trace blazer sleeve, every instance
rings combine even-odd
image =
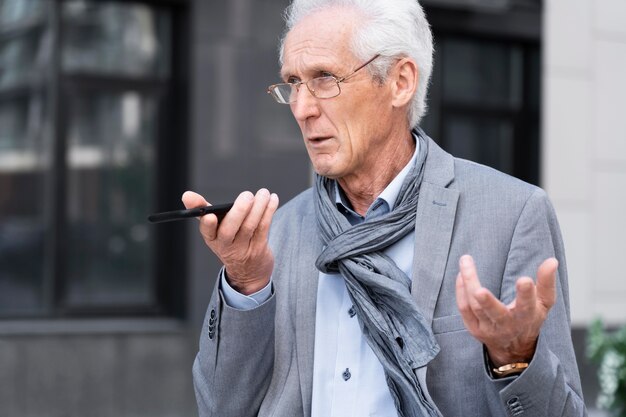
[[[200,347],[193,366],[193,380],[200,417],[244,417],[257,415],[270,383],[274,359],[274,321],[276,306],[276,300],[274,295],[258,307],[248,310],[240,310],[230,307],[225,303],[219,287],[219,278],[212,295],[203,325],[200,338]]]
[[[524,276],[535,277],[538,266],[551,255],[559,260],[557,275],[556,301],[541,329],[535,354],[529,366],[520,376],[494,380],[486,373],[486,379],[491,389],[496,391],[508,415],[546,417],[565,416],[570,417],[587,415],[580,384],[580,379],[571,337],[567,271],[561,234],[554,210],[544,191],[538,188],[527,201],[522,211],[514,231],[501,288],[501,300],[507,304],[515,298],[515,283],[518,278]]]

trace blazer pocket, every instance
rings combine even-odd
[[[462,319],[462,315],[451,315],[449,316],[437,317],[433,319],[432,328],[434,334],[439,334],[448,333],[467,330],[466,329]]]

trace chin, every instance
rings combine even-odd
[[[314,171],[319,175],[328,178],[333,179],[337,179],[338,177],[337,173],[331,168],[329,167],[315,167],[314,165]]]
[[[337,179],[343,177],[350,166],[345,157],[340,157],[343,155],[333,154],[314,155],[315,157],[310,159],[314,171],[319,175],[332,179]]]

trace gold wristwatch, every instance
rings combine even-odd
[[[501,378],[513,375],[517,375],[523,372],[530,364],[526,362],[517,362],[515,363],[508,364],[498,367],[492,367],[491,371],[493,375],[497,378]]]
[[[530,363],[528,362],[521,361],[503,365],[498,367],[493,364],[488,354],[486,347],[483,344],[483,353],[487,370],[487,371],[491,377],[497,379],[521,374],[527,367],[528,369]]]

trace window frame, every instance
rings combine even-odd
[[[189,5],[187,0],[135,0],[134,4],[144,4],[152,8],[165,10],[171,17],[169,78],[165,81],[157,78],[90,74],[86,72],[63,72],[62,65],[61,46],[63,42],[64,30],[61,21],[61,11],[64,0],[43,0],[49,2],[47,20],[41,25],[51,31],[52,41],[50,60],[42,84],[34,87],[29,83],[1,91],[0,100],[9,101],[23,95],[32,95],[35,90],[46,97],[46,119],[50,121],[51,153],[50,169],[46,173],[45,192],[41,199],[45,204],[43,219],[45,232],[42,287],[42,305],[37,311],[22,313],[0,313],[0,320],[96,317],[100,318],[131,317],[170,317],[182,319],[186,316],[185,301],[187,271],[185,263],[186,243],[185,228],[180,225],[152,227],[154,242],[151,259],[154,264],[152,287],[154,305],[102,305],[68,306],[64,296],[68,284],[66,272],[69,253],[63,237],[68,225],[66,218],[68,168],[66,159],[69,112],[67,104],[73,95],[88,92],[92,94],[131,91],[159,96],[155,144],[155,195],[148,205],[155,211],[180,203],[179,194],[187,180],[186,153],[189,141],[188,81],[189,77]],[[1,41],[17,36],[30,29],[17,26],[0,31]],[[116,0],[107,0],[111,2],[128,3]]]
[[[541,1],[511,1],[512,8],[502,11],[487,11],[478,9],[464,8],[436,7],[435,2],[427,1],[425,7],[435,38],[438,60],[444,55],[442,50],[445,46],[445,39],[458,39],[471,42],[510,46],[520,48],[523,56],[521,98],[519,109],[482,104],[454,102],[443,98],[442,73],[445,62],[436,62],[434,68],[438,73],[433,75],[429,96],[429,107],[438,113],[436,130],[443,136],[446,119],[455,115],[469,116],[476,119],[492,118],[509,121],[513,127],[513,170],[510,174],[530,183],[539,185],[541,178],[540,172],[541,150],[541,134],[540,101],[535,109],[531,103],[531,90],[527,85],[530,81],[529,75],[532,70],[532,54],[536,54],[540,71],[541,51]],[[446,138],[435,134],[434,140],[446,148]],[[539,73],[537,90],[541,96],[541,77]],[[531,127],[536,125],[537,131],[533,132]]]

